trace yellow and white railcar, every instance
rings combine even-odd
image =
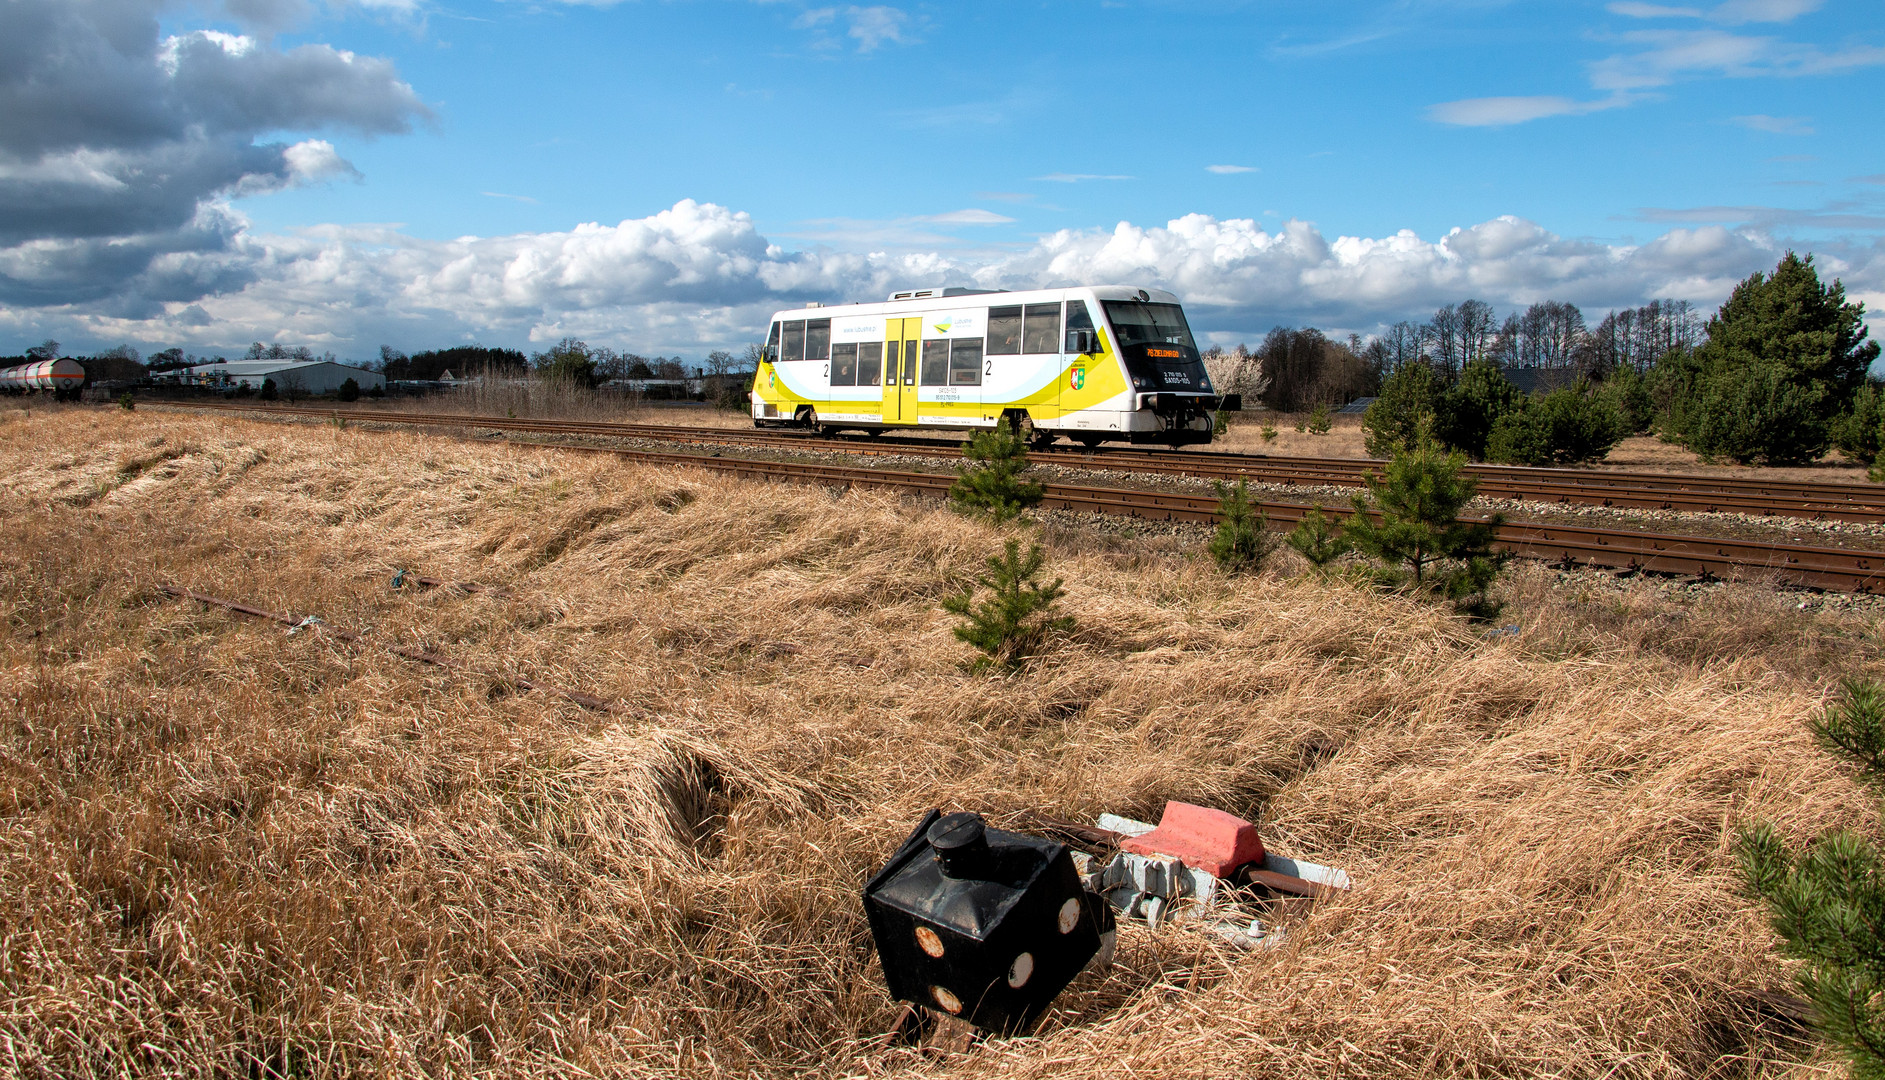
[[[1178,300],[1169,292],[1125,286],[1096,286],[1016,292],[948,288],[899,292],[883,302],[787,310],[773,315],[751,396],[755,426],[794,426],[815,430],[976,429],[1006,423],[1040,441],[1062,435],[1092,445],[1106,440],[1170,444],[1210,442],[1215,411],[1225,403],[1215,394]]]

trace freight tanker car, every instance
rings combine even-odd
[[[952,288],[898,292],[883,302],[781,311],[773,316],[751,395],[754,425],[820,430],[977,429],[1006,424],[1036,443],[1063,436],[1091,445],[1110,440],[1171,445],[1210,442],[1217,409],[1238,406],[1215,393],[1177,298],[1168,292],[1125,286],[1094,286],[1017,292]]]
[[[84,385],[86,371],[79,361],[67,358],[60,358],[0,369],[0,391],[12,392],[53,391],[72,397]]]

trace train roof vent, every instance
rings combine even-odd
[[[918,290],[910,290],[895,292],[889,296],[888,300],[892,301],[989,294],[1005,292],[1008,290],[988,289],[976,289],[961,287],[947,287]]]

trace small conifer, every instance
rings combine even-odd
[[[1008,538],[1002,555],[987,558],[985,571],[959,595],[943,599],[943,609],[968,621],[953,629],[955,636],[985,654],[971,665],[971,670],[994,668],[1008,672],[1019,668],[1036,656],[1052,634],[1070,631],[1075,622],[1069,617],[1051,615],[1051,608],[1064,593],[1061,578],[1045,585],[1038,581],[1044,561],[1043,549],[1036,543],[1023,556],[1018,539]],[[988,590],[988,596],[976,602],[977,588]]]
[[[1492,549],[1494,531],[1504,518],[1496,514],[1486,522],[1461,522],[1458,515],[1476,494],[1477,482],[1463,472],[1465,457],[1458,452],[1444,453],[1425,432],[1414,448],[1394,455],[1383,477],[1369,477],[1367,497],[1355,496],[1353,513],[1345,524],[1344,535],[1355,550],[1381,564],[1381,576],[1385,582],[1406,583],[1450,598],[1463,613],[1488,618],[1499,610],[1486,593],[1508,557]]]
[[[1287,543],[1318,570],[1324,570],[1336,559],[1350,550],[1349,542],[1339,534],[1333,518],[1325,513],[1320,504],[1314,504],[1285,538]]]
[[[1208,549],[1220,568],[1231,573],[1256,573],[1275,549],[1279,541],[1267,528],[1267,520],[1259,508],[1249,503],[1246,479],[1239,478],[1235,487],[1228,487],[1221,482],[1215,482],[1214,487],[1220,499],[1219,509],[1220,521]]]
[[[116,401],[121,410],[128,411],[135,411],[135,401],[131,391],[124,391]]]
[[[1020,480],[1019,475],[1028,465],[1026,443],[1003,424],[993,429],[977,432],[964,449],[965,461],[960,477],[948,492],[951,503],[960,510],[999,522],[1011,519],[1027,508],[1039,503],[1042,497],[1041,485]]]
[[[1747,887],[1764,901],[1785,953],[1806,962],[1796,979],[1813,1006],[1814,1024],[1848,1059],[1854,1080],[1877,1080],[1885,1076],[1885,861],[1871,839],[1843,830],[1819,838],[1800,851],[1789,844],[1770,823],[1762,823],[1742,831],[1736,847]],[[1859,763],[1862,777],[1876,787],[1885,787],[1885,689],[1876,683],[1848,680],[1841,700],[1810,725],[1826,747]]]
[[[1262,426],[1260,430],[1261,437],[1266,444],[1273,442],[1278,436],[1278,431],[1273,422],[1266,421]]]
[[[1307,432],[1314,435],[1327,435],[1332,427],[1331,414],[1327,403],[1319,403],[1312,409],[1307,422]]]

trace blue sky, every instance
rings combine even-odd
[[[109,129],[54,145],[0,128],[1,243],[0,328],[21,341],[227,348],[252,339],[306,342],[352,356],[473,340],[537,349],[567,332],[619,348],[692,354],[745,341],[773,307],[880,296],[891,287],[943,283],[1006,286],[1126,279],[1175,289],[1207,337],[1250,341],[1280,322],[1362,332],[1473,295],[1504,310],[1549,296],[1601,311],[1667,294],[1710,304],[1789,245],[1812,251],[1874,308],[1885,307],[1885,167],[1874,114],[1885,92],[1885,6],[1772,0],[1685,5],[1561,3],[870,5],[728,2],[511,3],[476,0],[229,0],[227,6],[159,6],[156,0],[92,0],[117,22],[66,17],[45,39],[70,44],[92,35],[155,65],[139,100],[166,93],[171,158],[198,152],[205,122],[219,152],[196,188],[140,201],[150,145]],[[62,0],[16,0],[0,22]],[[52,113],[67,106],[15,98],[0,105]],[[307,92],[276,103],[284,77]],[[231,118],[229,98],[257,104]]]

